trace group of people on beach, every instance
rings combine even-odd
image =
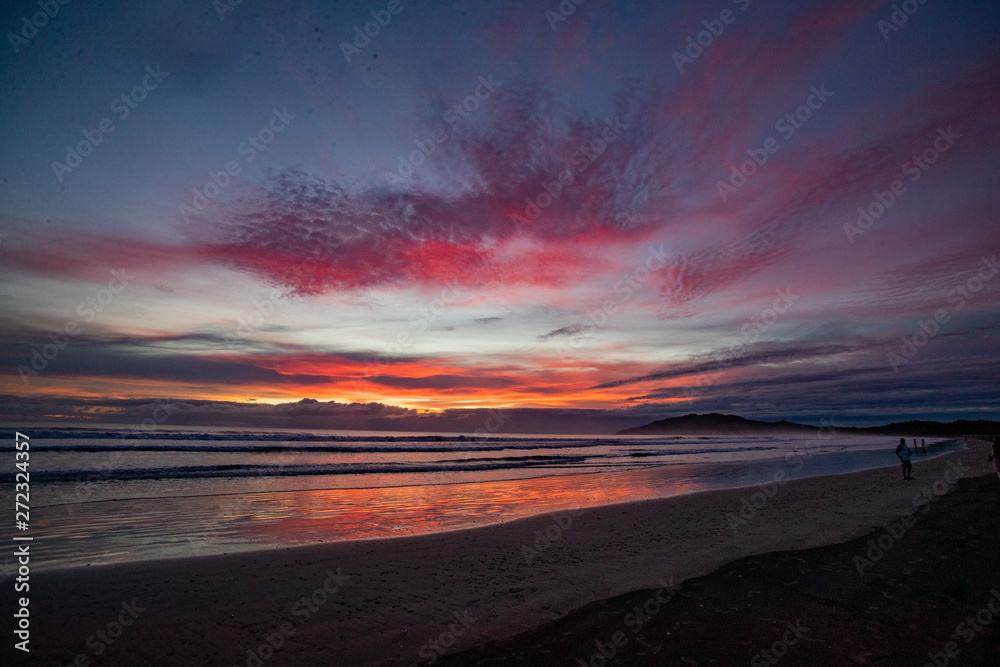
[[[906,444],[906,438],[900,438],[900,442],[895,451],[902,464],[903,479],[906,480],[914,479],[911,474],[912,469],[911,456],[911,452],[909,448]],[[1000,435],[993,437],[992,451],[987,460],[992,462],[995,470],[1000,478]],[[922,447],[924,456],[927,452],[924,439],[921,439],[919,448],[915,437],[913,443],[914,452],[919,454]]]
[[[900,442],[895,451],[896,455],[901,461],[904,480],[914,479],[911,474],[912,470],[911,455],[911,450],[907,447],[905,438],[900,438]],[[920,447],[917,444],[917,439],[913,438],[913,453],[920,454],[922,449],[922,453],[926,456],[927,450],[925,440],[921,439]]]

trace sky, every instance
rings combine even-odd
[[[273,1],[48,3],[4,2],[0,74],[5,100],[0,115],[0,414],[6,420],[135,421],[158,405],[172,405],[170,422],[371,429],[602,432],[695,411],[852,426],[915,419],[1000,419],[1000,233],[1000,9],[992,0],[762,3],[758,0],[651,2]]]

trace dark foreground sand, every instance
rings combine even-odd
[[[683,665],[773,664],[757,652],[770,647],[783,654],[782,664],[925,664],[929,652],[941,652],[958,631],[959,664],[997,664],[998,636],[994,623],[956,628],[965,617],[987,607],[994,587],[1000,592],[1000,483],[986,460],[987,445],[978,442],[967,452],[915,463],[916,481],[902,482],[898,468],[807,479],[774,486],[762,506],[734,533],[727,518],[756,497],[757,489],[723,491],[588,509],[573,517],[542,516],[495,526],[420,537],[340,543],[316,547],[36,573],[31,580],[32,635],[30,656],[4,646],[4,663],[50,665],[408,665],[469,649],[436,661],[440,664],[601,665],[597,640],[608,654],[617,635],[614,664]],[[866,556],[868,540],[884,534],[882,526],[915,511],[913,525],[895,527],[889,550],[859,573],[853,556]],[[536,545],[538,531],[548,531],[555,539],[528,562],[524,548]],[[13,592],[8,580],[0,593],[10,629]],[[958,491],[938,498],[957,476],[964,477]]]
[[[613,656],[615,665],[811,665],[957,665],[1000,666],[1000,480],[994,475],[960,481],[959,488],[919,521],[871,568],[862,562],[863,578],[853,558],[865,556],[875,535],[839,545],[799,551],[786,551],[742,559],[705,577],[686,581],[666,605],[656,605],[658,589],[638,591],[585,606],[567,617],[515,637],[446,657],[437,665],[601,665],[601,655]]]

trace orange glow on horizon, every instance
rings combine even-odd
[[[630,405],[628,398],[642,392],[641,384],[608,389],[590,389],[599,372],[567,371],[560,373],[513,374],[502,376],[513,384],[509,387],[497,389],[488,387],[461,387],[441,388],[384,386],[368,378],[334,379],[325,383],[300,383],[214,387],[181,382],[151,382],[139,380],[96,377],[54,378],[47,381],[42,377],[26,387],[9,382],[9,394],[36,398],[71,396],[83,399],[127,399],[136,398],[211,401],[223,401],[246,404],[273,405],[298,401],[304,398],[342,403],[378,403],[425,412],[439,412],[452,409],[506,408],[615,408]],[[401,363],[399,369],[394,369],[393,377],[417,380],[453,373],[456,369],[443,366],[432,370],[444,372],[421,375],[416,368],[405,368]],[[681,403],[694,397],[661,399],[661,403]],[[97,416],[110,410],[90,410]]]

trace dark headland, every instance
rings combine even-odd
[[[712,413],[703,415],[693,414],[662,419],[647,424],[618,431],[616,435],[769,435],[813,433],[822,427],[801,424],[783,420],[775,422],[757,421],[733,415]],[[827,428],[846,435],[857,434],[870,434],[927,437],[947,437],[983,435],[1000,433],[1000,422],[984,420],[961,420],[945,423],[934,421],[919,421],[915,420],[872,427],[842,427],[832,426]]]

